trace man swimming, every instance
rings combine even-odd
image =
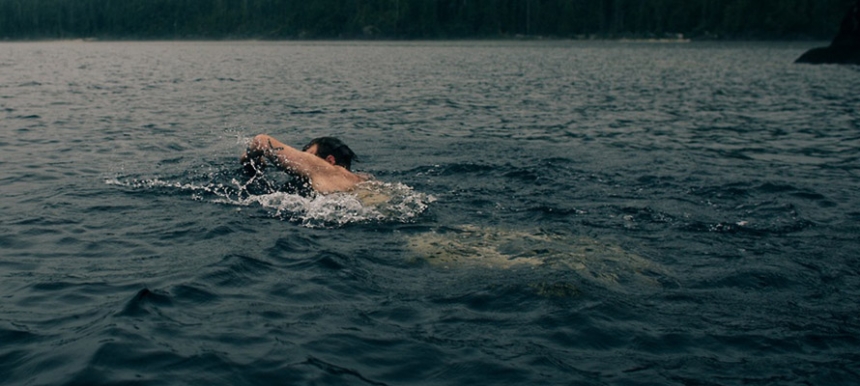
[[[352,191],[357,184],[368,180],[367,176],[356,174],[350,170],[352,161],[355,155],[351,149],[338,139],[333,137],[322,137],[313,139],[300,151],[285,144],[265,134],[259,134],[252,139],[245,153],[239,158],[246,171],[255,173],[266,166],[266,158],[280,169],[307,179],[314,191],[323,194]]]

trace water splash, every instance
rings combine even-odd
[[[189,192],[193,200],[243,207],[261,207],[272,217],[298,223],[309,228],[321,228],[340,227],[348,224],[372,222],[409,222],[425,211],[430,203],[436,200],[431,196],[417,192],[405,184],[370,181],[363,183],[353,192],[338,193],[325,195],[316,194],[307,196],[279,191],[261,194],[254,194],[248,190],[254,179],[244,182],[233,179],[228,184],[212,182],[194,183],[163,180],[158,178],[146,179],[125,179],[117,177],[106,179],[106,184],[126,187],[135,191],[164,192]]]

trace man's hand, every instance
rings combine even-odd
[[[265,160],[262,156],[262,154],[256,157],[248,157],[246,152],[240,159],[244,172],[248,175],[252,176],[256,175],[264,170],[266,166]]]
[[[255,175],[263,171],[266,166],[265,158],[267,155],[267,148],[262,147],[258,137],[251,141],[246,149],[246,152],[240,157],[240,161],[243,166],[244,172],[249,175]],[[268,147],[271,148],[271,139],[268,142]]]

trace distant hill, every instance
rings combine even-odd
[[[815,48],[804,53],[796,62],[800,63],[819,64],[849,64],[860,65],[860,0],[857,0],[854,6],[847,11],[840,26],[839,32],[828,47]]]

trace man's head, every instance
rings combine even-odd
[[[348,170],[351,170],[351,162],[357,156],[348,146],[338,139],[333,137],[320,137],[312,140],[301,150],[313,153],[319,157],[336,165],[341,166]]]

